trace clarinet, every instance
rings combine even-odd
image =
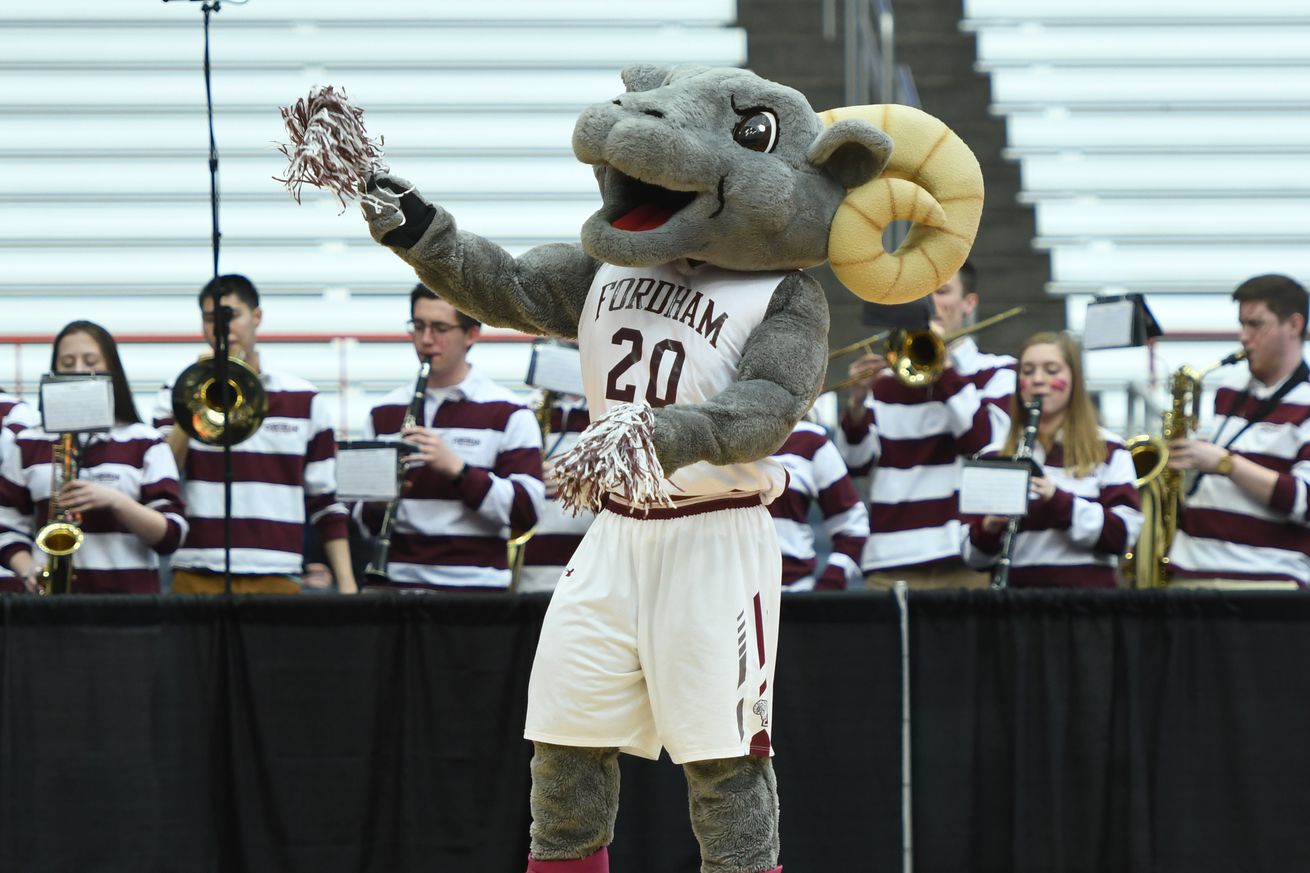
[[[396,495],[388,504],[383,520],[373,557],[365,569],[365,585],[384,585],[388,582],[386,573],[392,536],[399,504],[403,490],[406,466],[404,461],[398,456],[396,471],[397,484]],[[415,425],[426,394],[426,385],[431,369],[431,357],[425,357],[421,360],[414,392],[400,427],[401,432]]]
[[[1020,516],[1011,516],[1004,531],[1000,558],[994,570],[991,585],[995,589],[1003,589],[1008,587],[1014,545],[1020,522]],[[1032,456],[1041,415],[1042,398],[1039,396],[1025,404],[1026,419],[1021,441],[1012,460],[1019,461],[1029,461]]]

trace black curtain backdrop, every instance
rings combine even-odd
[[[527,849],[530,744],[521,739],[526,685],[546,599],[469,596],[392,598],[0,598],[0,871],[242,871],[522,873]],[[1310,684],[1302,678],[1310,651],[1310,598],[1297,594],[1061,592],[931,592],[911,595],[915,869],[920,872],[1287,871],[1310,869],[1304,818],[1310,810]],[[789,873],[901,870],[900,646],[897,611],[890,595],[858,592],[784,597],[775,708],[784,862]],[[614,873],[695,873],[699,854],[687,823],[685,782],[673,764],[624,758],[622,803],[612,855]]]

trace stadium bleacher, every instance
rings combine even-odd
[[[656,8],[582,0],[552,3],[506,2],[478,7],[395,0],[383,22],[369,3],[328,0],[311,3],[225,2],[211,22],[215,130],[220,156],[222,271],[245,272],[265,297],[262,342],[267,363],[304,375],[333,397],[344,434],[357,433],[371,400],[412,377],[413,359],[402,332],[413,273],[370,239],[353,203],[345,209],[328,194],[307,189],[299,206],[277,180],[287,164],[273,144],[285,139],[278,108],[304,96],[315,83],[341,86],[365,112],[370,135],[382,136],[391,167],[451,207],[462,227],[488,236],[516,254],[537,244],[572,240],[599,200],[590,170],[573,159],[569,139],[579,109],[622,92],[617,70],[629,62],[744,64],[746,35],[734,26],[736,4],[722,0],[672,0]],[[0,385],[29,392],[49,362],[48,337],[74,317],[99,321],[118,337],[142,412],[148,412],[158,386],[202,351],[195,295],[211,273],[202,17],[196,4],[117,4],[75,0],[54,6],[6,4],[0,11],[0,285]],[[472,358],[498,380],[519,388],[527,369],[527,338],[492,329]]]

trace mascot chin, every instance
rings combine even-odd
[[[778,793],[771,764],[772,689],[781,560],[766,505],[785,488],[785,472],[770,457],[817,397],[826,368],[828,313],[823,289],[801,270],[828,261],[841,282],[865,300],[908,303],[933,291],[963,264],[977,229],[984,194],[977,160],[957,136],[930,115],[898,105],[851,107],[816,113],[800,93],[740,69],[634,66],[623,70],[624,94],[583,111],[573,132],[573,152],[594,169],[603,203],[582,228],[580,244],[545,245],[515,258],[484,238],[458,230],[453,217],[399,177],[380,172],[370,179],[362,204],[373,237],[412,266],[423,283],[458,308],[491,325],[579,340],[588,403],[596,421],[558,468],[565,500],[602,510],[562,577],[545,619],[530,684],[526,737],[533,742],[529,873],[603,873],[619,800],[619,752],[656,758],[663,748],[684,768],[704,873],[761,873],[779,870]],[[882,232],[895,219],[915,225],[896,252],[884,251]]]

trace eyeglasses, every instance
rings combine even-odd
[[[421,336],[429,330],[439,336],[443,336],[451,331],[462,329],[460,325],[436,321],[431,322],[415,319],[411,319],[406,322],[407,331],[414,336]]]

